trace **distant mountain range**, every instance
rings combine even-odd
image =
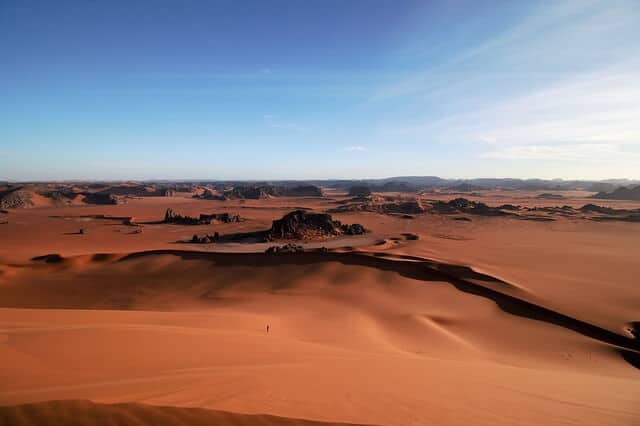
[[[467,192],[492,189],[546,191],[585,190],[598,193],[595,198],[630,199],[637,200],[640,184],[640,180],[617,179],[599,180],[586,180],[489,178],[459,179],[447,179],[434,176],[399,176],[376,179],[336,179],[314,180],[273,180],[269,181],[247,180],[155,180],[132,182],[75,181],[50,183],[46,182],[26,182],[18,185],[57,187],[76,186],[94,190],[104,189],[104,191],[116,194],[120,192],[131,194],[133,187],[140,190],[138,195],[146,195],[158,189],[190,192],[195,186],[207,186],[227,190],[232,187],[269,185],[287,188],[298,187],[302,185],[314,185],[320,187],[330,187],[347,190],[353,186],[366,186],[376,192],[412,192],[428,190],[446,190],[454,192]],[[0,185],[0,192],[15,190],[18,184],[8,182]],[[157,190],[157,195],[166,195]]]

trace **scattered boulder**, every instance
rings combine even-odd
[[[362,225],[358,224],[352,224],[348,225],[344,224],[345,225],[340,225],[340,229],[341,228],[343,233],[347,235],[361,235],[367,232],[365,228]]]
[[[219,242],[220,236],[218,232],[214,232],[214,234],[212,235],[205,235],[202,237],[197,236],[199,235],[194,234],[192,238],[189,242],[192,243],[206,244]]]
[[[209,223],[215,222],[226,223],[232,223],[241,222],[242,218],[236,214],[232,214],[225,212],[226,213],[204,214],[200,214],[199,221],[209,221]]]
[[[232,214],[226,213],[202,214],[198,217],[185,216],[175,213],[171,208],[167,208],[164,218],[162,222],[166,223],[188,225],[208,225],[215,222],[222,223],[240,222],[242,220],[240,216]]]
[[[279,246],[272,246],[266,249],[265,253],[269,254],[292,253],[297,253],[304,252],[303,246],[290,243],[285,245]]]
[[[402,233],[403,237],[407,240],[419,240],[419,236],[418,234],[408,233]]]

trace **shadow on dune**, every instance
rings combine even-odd
[[[348,426],[346,423],[323,422],[267,415],[250,415],[198,408],[190,408],[148,405],[136,403],[102,404],[84,400],[62,400],[60,401],[50,401],[9,406],[0,406],[0,425],[23,426],[155,426],[289,426]]]
[[[176,256],[184,260],[206,260],[220,266],[243,266],[255,268],[266,268],[282,265],[306,265],[330,262],[367,267],[383,271],[394,272],[408,278],[427,282],[431,281],[446,282],[463,292],[485,298],[494,302],[500,309],[510,314],[563,327],[606,344],[613,345],[626,361],[637,367],[640,356],[640,340],[625,336],[526,300],[527,294],[516,287],[497,278],[477,272],[468,267],[448,264],[414,256],[402,256],[379,253],[353,252],[334,252],[312,251],[297,253],[268,254],[262,253],[217,253],[181,250],[153,250],[142,252],[132,253],[119,258],[118,262],[125,262],[150,256],[163,255]],[[47,255],[33,259],[53,263],[62,263],[66,260],[58,255]],[[1,302],[0,296],[0,306],[7,306]],[[99,254],[93,258],[102,258]]]
[[[507,313],[560,326],[605,343],[617,346],[635,352],[640,350],[640,341],[613,332],[512,295],[506,294],[474,281],[501,284],[508,288],[516,288],[510,284],[488,275],[479,273],[468,267],[443,263],[412,256],[396,256],[377,253],[372,255],[362,252],[343,253],[337,252],[318,252],[286,253],[274,255],[267,255],[260,253],[241,254],[237,253],[211,253],[188,251],[159,250],[129,254],[120,260],[124,261],[154,254],[171,254],[186,259],[207,259],[221,265],[243,265],[257,267],[268,267],[277,264],[293,264],[297,265],[322,262],[333,261],[348,265],[355,265],[375,268],[381,270],[395,272],[407,278],[425,281],[443,281],[448,282],[461,291],[491,300]]]

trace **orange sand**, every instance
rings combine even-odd
[[[640,293],[636,279],[640,274],[640,224],[561,219],[555,222],[530,222],[511,219],[473,217],[471,222],[458,222],[444,216],[421,215],[412,220],[370,213],[334,215],[348,223],[358,222],[373,230],[369,235],[314,244],[337,248],[334,252],[285,255],[188,253],[177,250],[245,252],[264,251],[265,245],[230,244],[199,246],[174,244],[177,239],[216,230],[222,233],[262,229],[292,207],[305,206],[320,211],[334,206],[330,200],[288,199],[220,202],[161,197],[133,200],[126,205],[47,207],[10,211],[0,231],[0,406],[0,424],[53,424],[62,417],[121,419],[130,424],[178,424],[305,424],[294,419],[385,425],[471,424],[478,425],[544,424],[609,425],[640,424],[640,372],[637,368],[640,346],[627,332],[629,322],[640,320]],[[247,222],[206,226],[145,225],[139,235],[120,221],[81,217],[100,214],[157,221],[168,206],[184,214],[231,211],[248,218]],[[28,259],[56,252],[65,258],[53,263]],[[418,241],[391,240],[407,231],[421,235]],[[87,235],[72,234],[82,226]],[[278,417],[246,417],[257,413]]]

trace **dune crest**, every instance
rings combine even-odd
[[[12,406],[0,406],[0,425],[25,426],[35,425],[44,426],[55,426],[59,425],[76,426],[123,425],[138,426],[253,426],[346,426],[354,424],[323,422],[266,415],[249,415],[197,408],[154,406],[136,403],[102,404],[81,400],[65,400],[63,401],[52,401]]]

